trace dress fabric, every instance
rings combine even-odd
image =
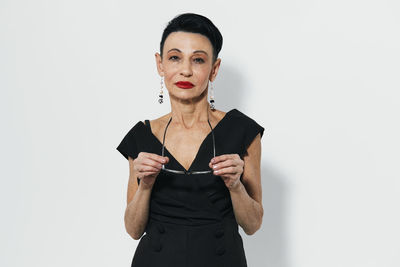
[[[152,189],[150,201],[148,222],[145,231],[138,244],[131,263],[131,267],[158,267],[162,266],[185,267],[246,267],[247,263],[243,243],[234,214],[230,194],[221,177],[215,175],[211,173],[191,175],[170,173],[161,171],[157,177]],[[245,155],[247,148],[259,132],[263,136],[264,128],[254,120],[237,109],[232,109],[213,127],[215,142],[216,156],[224,154],[238,154],[241,158]],[[137,122],[118,145],[117,149],[127,160],[129,156],[134,159],[142,151],[161,155],[162,143],[152,132],[149,121]],[[208,164],[213,156],[213,148],[211,130],[209,134],[204,139],[188,171],[209,170]],[[164,155],[169,157],[170,161],[164,167],[177,170],[186,170],[165,147]]]

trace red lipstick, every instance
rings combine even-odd
[[[195,86],[191,83],[186,81],[177,81],[179,82],[175,83],[179,88],[185,89],[189,89]]]

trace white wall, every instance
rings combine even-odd
[[[262,168],[264,215],[263,228],[252,236],[246,236],[242,230],[249,266],[294,267],[391,267],[400,266],[399,163],[400,144],[399,140],[400,6],[396,0],[282,1],[241,1],[237,3],[224,1],[167,1],[159,2],[60,0],[17,1],[3,0],[0,4],[0,116],[1,120],[0,157],[0,196],[1,218],[0,237],[0,266],[129,266],[138,241],[131,239],[125,231],[123,222],[128,176],[128,163],[115,149],[124,135],[138,120],[153,119],[169,111],[169,97],[163,105],[158,105],[159,80],[154,61],[154,54],[158,49],[163,27],[177,14],[189,11],[206,15],[219,27],[224,37],[221,69],[215,85],[216,107],[225,111],[237,107],[266,128],[262,141]]]

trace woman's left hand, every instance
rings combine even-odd
[[[217,156],[212,159],[209,164],[210,168],[214,170],[213,174],[222,178],[225,184],[229,190],[235,189],[238,185],[239,187],[240,179],[244,169],[244,162],[238,154],[225,154],[223,155]]]

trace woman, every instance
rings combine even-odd
[[[216,78],[221,60],[218,56],[222,46],[222,37],[219,31],[209,19],[200,15],[188,13],[175,17],[165,28],[160,45],[160,53],[155,54],[158,72],[169,93],[171,108],[171,112],[155,120],[139,121],[126,135],[117,148],[129,162],[130,171],[127,198],[127,206],[124,217],[126,230],[133,239],[140,240],[133,258],[131,266],[211,267],[216,266],[242,267],[247,266],[242,239],[238,231],[239,224],[247,235],[253,235],[261,226],[263,214],[261,198],[261,180],[260,175],[261,139],[264,129],[252,119],[236,109],[225,112],[215,109],[211,98],[211,108],[207,100],[209,85]],[[159,101],[162,103],[162,90]]]

